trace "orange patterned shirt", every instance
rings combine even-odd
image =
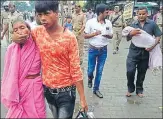
[[[80,66],[80,60],[79,55],[78,44],[76,38],[74,34],[68,30],[65,30],[64,32],[57,35],[51,39],[44,26],[38,26],[37,28],[32,31],[32,34],[40,51],[41,58],[42,64],[42,72],[43,84],[51,88],[60,88],[73,85],[74,83],[78,81],[83,80],[82,72]]]

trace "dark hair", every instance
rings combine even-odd
[[[105,10],[108,10],[108,6],[102,3],[100,5],[99,3],[96,7],[96,12],[99,17],[100,12],[101,13],[104,13]]]
[[[46,0],[48,1],[44,0],[46,1],[36,1],[35,4],[35,12],[40,13],[44,13],[51,10],[54,12],[57,12],[58,10],[58,4],[59,4],[57,0]]]
[[[147,14],[148,12],[148,11],[147,7],[139,7],[137,11],[139,12],[139,10],[146,10]]]

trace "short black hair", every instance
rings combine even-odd
[[[148,11],[147,7],[139,7],[137,11],[139,12],[139,10],[146,10],[147,14],[148,12]]]
[[[35,4],[35,12],[40,13],[44,13],[51,10],[54,12],[57,12],[58,11],[58,7],[59,3],[57,0],[46,0],[48,1],[44,0],[46,1],[36,1]]]
[[[100,13],[104,13],[105,10],[108,10],[108,6],[105,4],[101,3],[102,4],[98,4],[96,7],[96,14],[99,16]]]

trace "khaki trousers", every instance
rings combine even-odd
[[[84,36],[83,35],[85,34],[81,33],[80,35],[77,33],[73,31],[73,32],[75,35],[77,39],[79,50],[80,61],[82,64],[83,60],[83,58],[84,50],[83,52],[84,46]]]
[[[119,47],[122,37],[122,27],[113,27],[113,51],[116,51],[117,47]]]

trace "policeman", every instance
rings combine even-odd
[[[23,21],[23,15],[22,15],[16,11],[16,9],[14,3],[10,2],[9,4],[9,8],[10,14],[8,16],[8,22],[6,23],[7,25],[6,26],[8,27],[4,28],[4,33],[3,33],[4,35],[7,31],[8,29],[9,32],[8,38],[7,42],[8,40],[8,45],[11,44],[11,40],[12,30],[12,22],[17,19],[22,19]]]
[[[1,16],[1,22],[3,29],[1,38],[3,39],[4,38],[4,34],[7,40],[8,38],[8,29],[5,34],[4,29],[6,29],[8,21],[8,17],[10,12],[9,11],[9,3],[7,0],[5,3],[4,1],[3,8],[4,6],[4,11],[2,11]]]
[[[116,13],[111,14],[111,17],[110,15],[109,19],[112,23],[113,27],[113,34],[114,32],[113,37],[113,54],[117,54],[117,53],[119,49],[119,45],[121,41],[122,35],[122,30],[124,23],[123,14],[119,12],[119,6],[115,6],[114,8],[114,12]]]
[[[84,31],[86,21],[86,17],[83,12],[82,13],[81,6],[77,4],[75,6],[75,12],[72,16],[73,33],[74,33],[78,41],[79,50],[80,60],[80,64],[82,64],[83,60],[83,55],[84,41],[83,31]]]

